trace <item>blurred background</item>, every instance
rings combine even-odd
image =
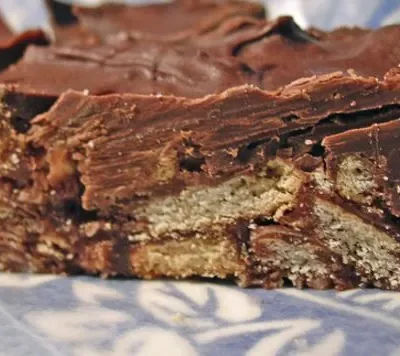
[[[400,23],[400,0],[262,0],[267,8],[269,17],[273,18],[283,14],[288,14],[293,16],[298,24],[302,27],[315,26],[324,29],[331,29],[343,25],[358,26],[374,28],[384,25],[396,23]],[[49,26],[46,12],[43,0],[0,0],[0,10],[8,24],[17,31],[21,31],[27,28],[40,27],[45,28]],[[61,2],[82,4],[92,6],[108,2],[124,2],[138,4],[165,2],[161,0],[128,0],[124,1],[78,0],[64,0]]]

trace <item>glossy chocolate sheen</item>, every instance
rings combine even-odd
[[[154,195],[167,195],[195,184],[215,184],[238,173],[251,171],[268,157],[276,153],[276,145],[286,147],[287,139],[315,126],[329,116],[375,109],[396,104],[400,99],[400,84],[398,73],[392,72],[380,82],[373,78],[356,77],[338,73],[294,83],[277,92],[267,92],[253,86],[243,86],[200,99],[188,99],[169,96],[110,95],[101,97],[89,96],[76,92],[64,93],[49,112],[34,121],[35,125],[31,138],[33,145],[48,149],[65,145],[73,152],[78,151],[84,156],[79,158],[79,165],[85,190],[83,200],[85,209],[101,208],[106,210],[119,201],[124,201],[125,207],[129,209],[129,201],[147,200]],[[109,175],[106,168],[111,167],[121,174]],[[166,177],[160,177],[157,172],[168,172]],[[186,166],[191,160],[195,168]]]
[[[229,20],[213,31],[195,39],[196,43],[205,48],[211,49],[218,55],[233,55],[257,73],[262,88],[271,90],[303,77],[316,76],[337,71],[350,70],[358,75],[381,78],[388,71],[400,63],[400,26],[396,25],[384,27],[377,30],[369,30],[354,28],[342,28],[329,32],[314,30],[304,31],[289,17],[282,17],[270,22],[261,21],[250,18],[243,17]]]
[[[263,89],[274,90],[300,78],[348,70],[349,75],[381,78],[389,69],[400,64],[400,26],[392,26],[373,31],[354,29],[342,29],[327,33],[315,30],[307,32],[301,30],[290,17],[283,17],[271,22],[267,22],[249,17],[235,17],[226,21],[209,33],[171,44],[164,41],[147,40],[125,34],[109,37],[107,43],[101,44],[97,42],[45,48],[31,48],[21,61],[0,75],[0,82],[15,85],[17,90],[28,95],[40,93],[44,95],[56,97],[67,89],[86,90],[95,95],[124,92],[171,95],[187,97],[199,97],[244,84],[255,84]]]
[[[16,85],[17,90],[22,93],[56,97],[70,88],[81,91],[86,90],[91,94],[100,95],[115,93],[159,94],[192,97],[200,97],[246,83],[252,83],[252,78],[241,70],[241,65],[233,58],[220,58],[209,54],[192,46],[173,46],[160,42],[122,39],[114,41],[112,45],[99,45],[76,47],[50,47],[46,48],[30,47],[23,60],[0,75],[0,83]]]
[[[265,14],[262,6],[257,4],[243,1],[234,1],[224,0],[220,1],[210,0],[176,0],[171,2],[149,5],[133,6],[118,4],[111,4],[93,8],[75,7],[74,12],[80,22],[92,32],[104,37],[123,31],[142,37],[167,40],[178,40],[209,31],[224,20],[237,15],[249,15],[262,18]]]

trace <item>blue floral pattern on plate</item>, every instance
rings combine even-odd
[[[173,281],[104,280],[88,277],[65,277],[0,274],[0,339],[4,355],[98,355],[102,356],[123,355],[157,356],[166,354],[175,356],[214,355],[220,354],[256,356],[291,355],[321,356],[356,355],[385,355],[392,356],[400,354],[400,293],[375,290],[352,290],[343,292],[300,290],[291,288],[269,291],[258,289],[242,289],[228,284],[203,282]]]

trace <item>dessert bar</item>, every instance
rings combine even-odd
[[[400,25],[371,30],[345,27],[327,33],[317,29],[303,30],[288,16],[269,21],[260,18],[260,7],[249,3],[177,1],[170,4],[132,7],[117,4],[93,9],[74,9],[76,20],[98,39],[94,41],[56,43],[46,47],[30,46],[21,60],[0,73],[1,93],[0,130],[0,268],[7,271],[73,273],[150,278],[215,277],[232,280],[242,286],[280,287],[287,281],[298,287],[345,289],[370,286],[395,290],[400,289],[400,172],[398,168],[400,125]],[[181,23],[165,13],[186,13]],[[124,13],[144,21],[127,23]],[[165,15],[164,28],[151,25]]]

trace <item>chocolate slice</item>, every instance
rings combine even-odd
[[[144,278],[202,276],[234,279],[241,286],[256,285],[271,288],[281,286],[286,279],[299,287],[344,289],[359,286],[372,286],[395,290],[400,288],[398,207],[394,194],[398,178],[395,171],[397,126],[400,110],[400,76],[397,43],[392,39],[399,27],[390,27],[375,31],[343,29],[328,34],[317,30],[302,31],[287,17],[268,23],[239,16],[222,22],[198,36],[199,42],[183,36],[173,43],[129,35],[101,44],[30,49],[22,61],[0,76],[3,81],[0,158],[0,265],[4,270],[136,276]],[[363,43],[363,51],[355,51],[350,58],[343,59],[337,45],[348,40],[352,44]],[[361,54],[375,60],[374,46],[379,54],[388,54],[385,59],[368,67],[361,66]],[[301,60],[297,66],[287,66],[288,56],[297,52]],[[258,63],[277,63],[268,72]],[[323,73],[303,78],[313,68]],[[322,62],[334,64],[333,72],[322,66]],[[50,73],[49,79],[38,80],[41,73]]]
[[[234,276],[241,285],[260,284],[266,287],[278,286],[286,277],[298,286],[346,288],[371,284],[384,288],[398,288],[397,262],[398,244],[390,231],[370,224],[358,211],[353,211],[335,195],[332,180],[324,172],[322,161],[306,172],[294,166],[296,151],[288,152],[287,142],[275,141],[287,130],[293,138],[299,129],[308,124],[318,128],[318,121],[331,115],[352,115],[358,111],[351,104],[354,95],[364,98],[357,103],[364,111],[377,110],[365,94],[372,84],[368,79],[335,75],[311,80],[300,92],[294,84],[281,92],[269,93],[250,87],[244,87],[201,99],[129,95],[90,96],[75,92],[65,93],[48,113],[35,119],[28,140],[28,146],[40,153],[35,159],[34,174],[42,186],[13,188],[20,205],[32,200],[32,192],[41,195],[39,207],[47,206],[45,227],[59,231],[46,247],[42,247],[43,233],[33,253],[42,262],[55,260],[58,270],[82,270],[93,273],[136,275],[148,278],[164,275],[173,276],[197,275],[226,277]],[[396,74],[392,72],[375,88],[373,97],[390,109],[398,99],[399,89]],[[286,122],[268,117],[267,108],[272,107],[282,113],[297,106],[301,108],[300,122]],[[328,90],[328,82],[332,93],[339,90],[342,99],[334,106],[330,103],[323,108],[317,98]],[[374,247],[378,242],[384,259],[373,268],[367,263],[378,263]],[[247,135],[234,136],[233,128],[241,122],[246,128]],[[338,238],[353,242],[346,251],[336,248]],[[275,230],[268,229],[267,239],[263,225],[277,224]],[[76,207],[70,212],[66,208],[72,201]],[[363,246],[363,256],[358,254],[357,246]],[[197,126],[191,127],[191,118],[202,121],[193,121]],[[232,132],[220,137],[217,132]],[[36,265],[41,270],[48,270],[44,265]],[[383,273],[389,267],[392,275]],[[251,122],[243,121],[247,114]]]

